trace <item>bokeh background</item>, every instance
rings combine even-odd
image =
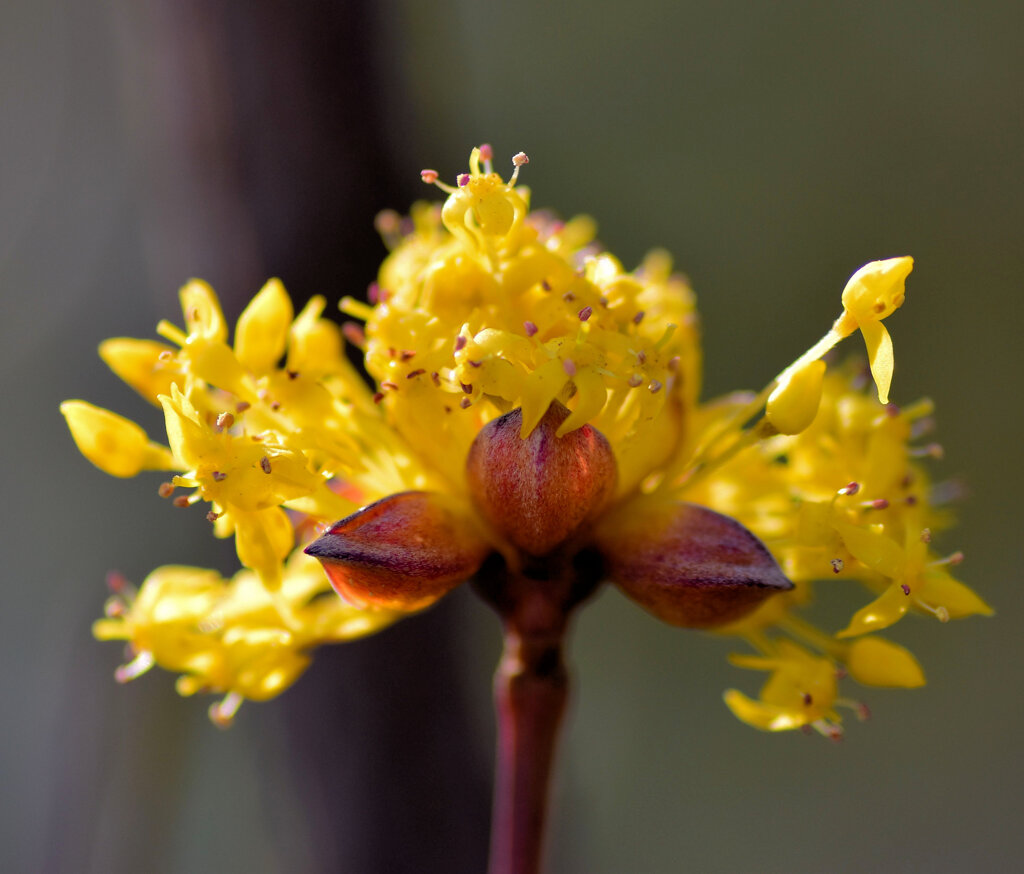
[[[230,545],[211,541],[205,521],[155,498],[156,480],[112,481],[78,456],[56,411],[60,399],[80,396],[160,425],[102,365],[94,349],[105,335],[149,336],[159,318],[179,319],[175,290],[192,274],[212,281],[232,319],[266,276],[279,274],[296,297],[361,293],[384,252],[371,230],[374,213],[424,197],[417,171],[431,165],[452,179],[475,143],[491,141],[501,161],[522,148],[535,204],[597,217],[603,241],[630,266],[652,245],[666,246],[695,283],[704,320],[706,395],[760,386],[828,327],[847,276],[865,260],[914,254],[907,305],[888,322],[896,346],[895,402],[933,396],[947,457],[935,471],[967,484],[960,525],[939,546],[966,551],[961,575],[997,608],[998,616],[943,625],[910,618],[892,635],[918,653],[931,682],[912,692],[863,691],[875,715],[836,746],[816,737],[762,735],[734,721],[719,698],[725,686],[755,690],[759,677],[727,666],[725,641],[663,627],[610,590],[581,613],[571,651],[577,683],[554,798],[549,870],[566,873],[1011,871],[1024,851],[1019,819],[1024,781],[1021,615],[1021,336],[1024,5],[1010,2],[753,2],[390,0],[304,3],[95,0],[7,0],[0,8],[0,338],[3,460],[0,711],[0,870],[16,872],[475,872],[484,870],[491,752],[490,677],[498,652],[497,622],[467,591],[371,640],[326,652],[293,690],[273,703],[244,707],[233,730],[221,733],[206,721],[204,701],[178,699],[170,676],[157,671],[124,688],[110,677],[122,653],[89,637],[111,567],[136,580],[167,561],[233,568]],[[838,588],[820,607],[834,627],[852,604]]]

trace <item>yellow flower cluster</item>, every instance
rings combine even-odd
[[[182,507],[208,501],[215,535],[234,538],[243,569],[231,582],[200,569],[176,567],[155,570],[134,599],[118,596],[96,635],[128,640],[137,657],[122,673],[129,678],[154,663],[182,674],[178,690],[226,693],[214,716],[227,722],[241,700],[270,698],[297,679],[315,646],[367,634],[396,619],[392,609],[356,608],[324,594],[330,587],[318,564],[295,550],[325,525],[385,496],[419,489],[446,496],[455,517],[474,517],[465,468],[470,448],[485,425],[509,411],[521,409],[521,436],[528,437],[556,401],[569,410],[557,429],[559,437],[589,424],[608,440],[617,470],[614,501],[601,524],[606,528],[642,503],[669,508],[684,500],[732,517],[762,539],[795,586],[718,632],[742,636],[757,652],[732,661],[770,674],[758,700],[730,690],[725,701],[739,718],[766,731],[810,727],[834,737],[840,732],[837,706],[862,707],[839,696],[837,679],[845,673],[864,685],[912,687],[925,682],[920,666],[908,651],[873,634],[911,611],[944,620],[991,611],[949,572],[959,556],[942,559],[930,552],[931,533],[943,527],[922,462],[935,448],[913,446],[929,422],[930,405],[886,406],[893,365],[892,343],[881,321],[902,303],[911,258],[873,262],[855,273],[842,295],[843,311],[827,335],[758,393],[699,403],[700,351],[694,294],[660,251],[630,272],[596,245],[590,219],[563,221],[529,209],[529,191],[515,183],[524,155],[507,183],[491,170],[490,147],[480,147],[442,207],[419,204],[408,220],[386,212],[377,223],[391,250],[366,303],[345,297],[340,309],[366,323],[339,328],[321,316],[326,302],[317,297],[296,317],[281,283],[271,280],[238,318],[232,343],[214,292],[197,280],[181,289],[185,329],[162,322],[157,331],[173,345],[125,338],[104,342],[100,355],[121,378],[164,411],[168,446],[152,442],[135,423],[77,400],[62,407],[82,454],[111,475],[132,476],[143,470],[177,471],[159,490]],[[864,585],[874,596],[837,635],[820,631],[804,618],[816,579]],[[858,329],[864,337],[879,400],[858,368],[827,369],[821,356]],[[367,387],[344,355],[342,335],[360,347],[375,388]]]

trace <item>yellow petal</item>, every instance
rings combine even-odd
[[[892,579],[903,576],[906,563],[905,554],[901,546],[883,533],[836,520],[832,524],[842,538],[846,547],[852,555],[868,567]]]
[[[956,619],[974,615],[993,615],[994,610],[967,586],[941,571],[925,571],[925,586],[919,594],[922,600],[934,607],[944,607],[948,612],[950,618]]]
[[[177,351],[171,347],[157,341],[128,338],[112,338],[100,343],[99,355],[112,371],[133,389],[154,405],[158,404],[157,395],[169,394],[171,383],[183,384],[184,375],[173,361],[164,362]]]
[[[845,662],[852,677],[860,683],[871,686],[911,688],[925,685],[924,674],[916,658],[905,648],[882,638],[871,636],[856,640],[852,643],[846,655]]]
[[[751,726],[766,731],[781,731],[799,728],[807,724],[807,716],[800,711],[768,704],[753,700],[735,689],[729,689],[724,694],[722,699],[736,717]]]
[[[200,280],[193,279],[180,289],[179,295],[184,315],[187,333],[192,337],[197,336],[212,342],[225,342],[227,337],[227,326],[216,295],[208,284]]]
[[[269,509],[246,513],[233,513],[236,525],[236,550],[242,563],[257,572],[265,587],[272,591],[277,589],[281,582],[281,563],[294,544],[294,530],[286,513],[277,506]]]
[[[169,470],[176,468],[174,457],[168,449],[151,442],[141,427],[121,416],[83,401],[73,400],[63,402],[60,406],[77,447],[88,460],[108,474],[119,477],[131,477],[146,469]]]
[[[263,373],[275,367],[285,352],[290,327],[294,314],[292,303],[280,280],[271,278],[241,313],[236,325],[234,343],[235,354],[243,366],[256,373]]]
[[[569,416],[559,427],[555,435],[559,438],[593,420],[601,411],[604,406],[607,396],[607,390],[602,376],[593,369],[586,369],[578,372],[573,379],[577,390],[576,397],[576,406]]]
[[[887,329],[878,320],[859,325],[866,344],[871,372],[877,388],[879,401],[885,405],[889,402],[888,395],[894,368],[894,358],[892,341]]]
[[[910,597],[905,594],[899,585],[892,584],[876,599],[856,613],[847,628],[835,635],[841,638],[850,637],[885,628],[893,624],[903,617],[911,605]]]

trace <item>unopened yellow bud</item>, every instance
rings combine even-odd
[[[913,259],[907,256],[870,262],[859,269],[850,277],[842,294],[842,302],[845,309],[861,327],[867,323],[884,319],[902,305],[905,297],[905,281],[913,267]]]
[[[287,344],[289,329],[294,316],[292,303],[280,280],[271,278],[263,287],[241,314],[236,325],[234,347],[237,358],[249,370],[259,373],[272,369],[283,355]]]
[[[870,636],[857,639],[850,647],[846,657],[846,664],[852,678],[865,685],[887,687],[914,688],[925,684],[924,674],[915,657],[905,648],[878,637]]]
[[[781,434],[795,435],[809,427],[816,417],[822,395],[823,381],[826,368],[824,361],[811,361],[795,370],[784,373],[780,379],[778,385],[768,398],[766,409],[766,416],[770,424]]]
[[[134,476],[144,469],[169,470],[175,467],[173,456],[167,449],[149,441],[143,429],[133,422],[109,411],[82,401],[71,401],[63,402],[60,407],[76,444],[84,456],[97,467],[111,475],[124,478]]]

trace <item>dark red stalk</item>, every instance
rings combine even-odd
[[[579,567],[567,567],[558,562],[558,572],[549,576],[550,568],[517,574],[505,569],[477,587],[502,617],[505,647],[494,681],[497,728],[494,799],[488,874],[541,874],[549,790],[559,732],[568,697],[568,676],[564,660],[564,644],[570,611],[596,587],[593,574]]]

